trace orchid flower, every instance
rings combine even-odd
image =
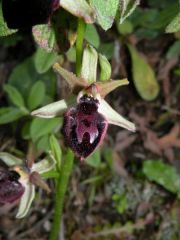
[[[0,170],[0,202],[3,203],[9,202],[10,203],[15,201],[20,198],[23,194],[25,190],[24,186],[19,182],[20,176],[16,171],[4,171]]]
[[[7,24],[8,28],[13,29],[18,29],[30,27],[41,24],[45,24],[49,23],[52,15],[60,6],[74,15],[83,18],[86,23],[93,23],[95,20],[95,12],[93,8],[88,4],[86,0],[25,0],[2,0],[2,7],[3,15],[4,19]]]
[[[66,145],[72,149],[77,157],[82,160],[89,156],[103,141],[109,124],[113,124],[127,129],[133,132],[135,131],[135,125],[123,117],[110,106],[104,99],[107,94],[118,87],[129,83],[127,79],[119,80],[110,80],[111,68],[109,63],[105,56],[98,54],[94,48],[88,45],[84,50],[82,63],[81,76],[79,77],[63,68],[57,63],[55,63],[54,68],[67,82],[72,90],[70,96],[65,99],[55,102],[36,110],[31,113],[33,116],[45,118],[52,118],[58,116],[63,116],[64,120],[62,128],[62,133],[64,137]],[[100,81],[96,81],[97,77],[97,67],[98,59],[100,66]]]
[[[28,27],[32,27],[34,25],[40,24],[44,24],[48,22],[52,14],[59,6],[59,0],[25,0],[27,1],[21,0],[3,0],[2,3],[2,7],[4,19],[6,22],[8,27],[12,29],[19,29]]]
[[[44,159],[36,163],[32,164],[32,167],[28,167],[24,165],[22,160],[10,154],[5,152],[0,152],[0,159],[10,168],[7,170],[0,170],[0,203],[11,203],[19,199],[20,200],[19,207],[16,218],[23,218],[28,212],[30,208],[32,202],[35,197],[35,186],[38,186],[46,190],[49,194],[50,190],[48,186],[42,179],[40,175],[41,174],[49,171],[55,167],[55,161],[52,157],[50,158]]]

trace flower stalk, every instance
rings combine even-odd
[[[72,151],[68,148],[66,157],[64,161],[60,170],[59,178],[57,179],[56,186],[55,204],[53,222],[50,235],[50,240],[57,240],[58,235],[62,218],[62,214],[64,202],[64,199],[68,184],[69,178],[71,174],[73,166],[74,159],[74,155]],[[84,35],[86,27],[86,26],[85,22],[81,19],[79,17],[78,22],[77,36],[76,45],[76,75],[80,77],[81,71],[82,62],[83,44]]]
[[[57,240],[57,239],[59,232],[62,217],[62,213],[63,207],[65,194],[67,189],[68,181],[72,171],[74,159],[74,155],[70,149],[68,149],[67,154],[63,163],[62,166],[59,177],[57,180],[56,189],[55,202],[54,213],[53,222],[50,235],[50,240]]]
[[[76,75],[79,76],[80,76],[81,72],[82,61],[83,45],[83,41],[86,28],[86,23],[80,18],[79,17],[78,22],[77,34],[76,47]]]
[[[74,155],[81,160],[85,160],[88,156],[92,154],[103,141],[107,131],[108,124],[113,124],[125,128],[135,133],[136,128],[135,125],[122,116],[111,107],[104,99],[108,93],[120,86],[126,85],[129,83],[127,79],[119,80],[113,80],[110,78],[111,72],[110,65],[105,56],[99,55],[93,47],[87,44],[83,52],[83,42],[85,30],[85,23],[80,19],[79,19],[77,32],[78,34],[76,42],[76,75],[63,68],[59,63],[54,63],[54,70],[64,78],[71,88],[71,92],[70,96],[64,99],[47,105],[36,110],[31,113],[33,116],[45,118],[51,118],[63,115],[63,120],[62,132],[65,141],[65,145],[73,151],[68,150],[68,155],[60,169],[55,169],[59,172],[59,176],[55,181],[56,185],[55,210],[51,233],[50,236],[50,240],[57,240],[62,216],[63,204],[68,182],[72,169]],[[100,64],[100,75],[103,81],[97,81],[98,73],[98,61]],[[73,98],[75,94],[76,99]]]

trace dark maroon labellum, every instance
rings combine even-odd
[[[20,176],[17,172],[13,171],[0,171],[0,203],[11,203],[15,201],[21,197],[25,190],[24,186],[19,182],[18,183],[18,178],[19,180]]]
[[[6,22],[9,28],[14,29],[18,29],[31,27],[35,25],[47,23],[49,20],[49,18],[54,10],[56,10],[59,5],[59,1],[57,0],[3,0],[2,3],[2,8],[4,19]]]
[[[62,129],[63,134],[65,139],[65,143],[70,147],[71,147],[77,157],[78,157],[82,160],[90,155],[103,140],[105,136],[107,129],[107,125],[108,127],[107,121],[102,114],[99,113],[98,110],[99,101],[90,96],[84,95],[80,100],[76,108],[71,108],[67,110],[64,116],[64,121]]]

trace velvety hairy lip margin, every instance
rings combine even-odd
[[[71,108],[66,111],[64,115],[64,121],[62,129],[63,136],[64,134],[65,143],[72,148],[76,156],[82,160],[83,160],[91,154],[103,140],[105,136],[107,129],[108,124],[107,121],[102,114],[98,113],[98,104],[99,104],[98,100],[91,97],[84,95],[80,100],[76,108]]]

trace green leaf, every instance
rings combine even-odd
[[[77,19],[69,13],[61,8],[59,9],[53,13],[50,24],[37,25],[33,27],[32,31],[33,33],[34,38],[37,44],[48,52],[52,52],[52,51],[60,53],[63,53],[67,51],[74,43],[76,39],[76,37]],[[62,7],[62,3],[61,1],[61,5]],[[71,21],[68,20],[71,19]]]
[[[28,58],[24,61],[16,66],[11,73],[10,78],[9,76],[8,82],[9,84],[15,87],[20,91],[24,98],[25,99],[27,99],[29,95],[29,92],[34,83],[39,80],[43,81],[45,83],[47,91],[47,94],[51,96],[53,98],[56,92],[56,77],[53,71],[51,70],[43,74],[41,74],[37,73],[37,72],[34,65],[34,61],[33,57],[29,57],[31,58]]]
[[[102,43],[99,48],[98,51],[100,53],[104,55],[105,55],[108,60],[111,59],[114,53],[114,42],[110,42],[112,43]]]
[[[95,13],[93,8],[88,4],[86,0],[61,0],[60,3],[61,7],[68,11],[74,15],[78,17],[83,18],[86,23],[93,23],[95,20]]]
[[[107,162],[109,167],[114,171],[113,166],[113,149],[110,147],[107,147],[103,148],[103,153],[102,151],[103,157],[106,161]]]
[[[18,108],[8,107],[3,107],[5,108],[0,108],[0,124],[6,124],[17,120],[23,116],[26,115],[26,114],[19,109]]]
[[[66,53],[66,54],[68,61],[72,62],[76,62],[76,51],[75,47],[71,47]]]
[[[178,194],[178,197],[180,197],[180,175],[178,175],[174,167],[164,163],[160,160],[145,160],[143,166],[143,172],[149,180],[154,181],[162,186],[171,192]]]
[[[153,70],[149,64],[147,62],[137,51],[133,46],[128,44],[128,47],[131,55],[132,63],[132,69],[134,85],[135,85],[137,91],[141,97],[145,100],[149,101],[153,100],[158,96],[159,92],[159,85],[156,79],[155,74]]]
[[[145,28],[140,28],[138,29],[137,29],[135,33],[137,37],[139,40],[143,39],[147,39],[149,40],[154,39],[159,35],[159,31],[157,30]]]
[[[136,9],[133,14],[129,17],[130,22],[132,23],[134,28],[141,27],[142,27],[146,29],[154,29],[154,25],[157,24],[156,21],[160,13],[159,13],[158,9],[154,9],[136,8]]]
[[[32,63],[32,58],[29,58],[27,59],[13,68],[13,70],[11,73],[8,81],[9,83],[10,84],[17,88],[25,98],[28,96],[30,87],[31,87],[31,84],[33,84],[33,80],[36,80],[35,75],[36,73],[33,62]],[[23,80],[23,85],[22,83]]]
[[[52,66],[56,61],[58,57],[56,53],[52,52],[50,52],[50,53],[41,48],[38,48],[34,56],[34,59],[35,67],[38,73],[43,73],[50,69]]]
[[[118,8],[119,0],[105,0],[107,1],[101,0],[90,0],[91,5],[95,8],[97,16],[97,20],[100,26],[105,30],[107,30],[112,27],[113,21],[114,23],[114,17],[115,19],[116,13]]]
[[[88,42],[90,44],[96,48],[98,48],[100,44],[100,40],[99,35],[97,31],[95,26],[93,25],[88,24],[86,27],[85,38]]]
[[[126,20],[124,21],[122,21],[124,22],[120,24],[119,21],[116,21],[116,26],[119,33],[123,35],[127,35],[133,32],[133,25],[130,21]]]
[[[163,10],[159,10],[158,8],[150,9],[140,8],[136,8],[136,10],[129,18],[133,24],[133,27],[140,31],[140,28],[136,28],[139,27],[143,27],[144,31],[150,31],[150,30],[155,33],[160,34],[172,20],[179,12],[179,6],[178,1],[169,2],[170,2],[168,7],[164,7],[160,8]]]
[[[48,153],[50,149],[49,146],[49,135],[47,135],[49,134],[45,135],[39,138],[38,139],[36,142],[36,144],[37,150],[42,151],[47,153],[47,151]]]
[[[48,52],[49,52],[53,51],[55,47],[56,37],[54,29],[50,26],[46,24],[41,24],[43,25],[37,25],[32,28],[33,38],[34,36],[35,41],[40,47],[44,49]]]
[[[14,33],[16,34],[9,35],[5,37],[0,38],[0,45],[4,46],[5,48],[14,47],[23,39],[23,36],[18,34],[19,33]]]
[[[124,20],[133,13],[133,12],[139,4],[140,2],[140,0],[120,0],[120,24],[123,23]]]
[[[164,1],[158,0],[151,0],[148,2],[148,6],[155,8],[161,8],[162,9],[167,7],[167,8],[173,3],[171,1],[167,0],[162,0]]]
[[[60,144],[57,139],[54,135],[51,135],[50,139],[49,139],[51,150],[55,160],[56,160],[56,163],[59,170],[61,166],[62,151],[61,150]]]
[[[30,110],[32,110],[39,106],[43,101],[45,97],[45,84],[41,81],[37,81],[32,87],[29,94],[27,101],[28,101],[28,106]]]
[[[85,49],[83,53],[82,67],[81,72],[81,77],[85,79],[89,84],[95,82],[96,82],[97,74],[97,65],[98,55],[96,51],[92,46],[88,45]]]
[[[166,58],[169,59],[176,57],[178,57],[180,54],[180,40],[177,40],[177,42],[176,40],[168,50],[167,55],[166,53]]]
[[[6,84],[5,86],[4,84],[4,89],[6,93],[7,93],[9,98],[13,104],[21,108],[21,107],[25,107],[24,99],[23,98],[20,92],[14,87],[8,84]]]
[[[101,163],[101,158],[100,151],[98,148],[92,155],[85,160],[87,164],[91,166],[91,167],[98,168],[100,167]]]
[[[13,30],[8,28],[6,22],[4,20],[2,9],[2,1],[0,1],[0,37],[4,37],[12,34],[16,32],[17,32],[17,30]]]
[[[166,32],[168,33],[172,33],[176,32],[180,30],[180,12],[170,23],[166,28]]]
[[[84,184],[95,184],[103,180],[104,177],[101,175],[97,175],[92,177],[91,177],[84,180],[83,183]]]
[[[18,158],[11,154],[6,152],[0,152],[0,157],[1,161],[3,161],[8,167],[12,167],[18,165],[22,165],[23,162],[22,159]]]
[[[57,178],[55,179],[59,178],[59,172],[55,170],[50,170],[52,171],[49,171],[45,173],[41,174],[41,177],[47,179],[48,178],[52,179],[53,178]]]
[[[41,137],[47,134],[53,133],[55,129],[59,126],[60,122],[60,120],[59,118],[49,119],[44,119],[34,118],[31,124],[30,130],[30,134],[33,141],[34,142],[38,140]]]
[[[21,135],[24,140],[29,140],[30,138],[30,128],[31,120],[27,121],[23,124],[21,131]]]
[[[99,80],[101,81],[105,81],[110,79],[111,75],[111,66],[109,62],[105,56],[100,54],[99,55],[100,72],[100,75]]]
[[[122,194],[120,195],[116,193],[114,195],[113,193],[112,200],[114,201],[116,209],[117,209],[118,213],[122,214],[126,211],[127,207],[127,203],[126,194]]]
[[[157,16],[154,21],[154,24],[152,25],[153,29],[163,29],[163,31],[165,27],[173,20],[174,16],[176,16],[179,12],[179,5],[178,1],[175,1],[175,2],[171,4],[167,7],[163,8],[163,10],[159,12]]]

